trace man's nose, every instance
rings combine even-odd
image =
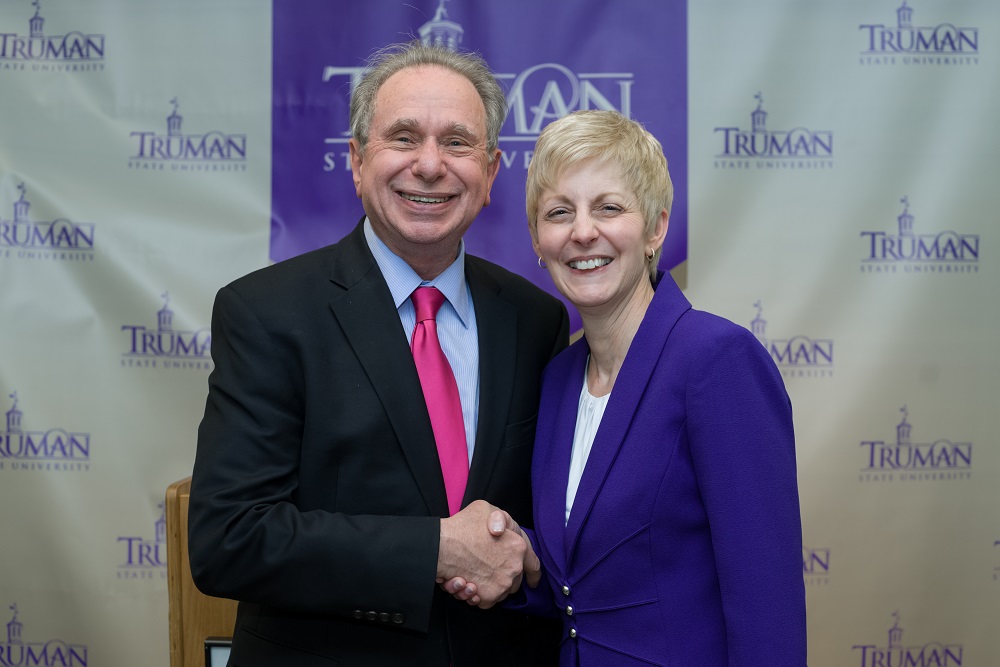
[[[412,167],[412,172],[423,180],[428,181],[433,181],[444,176],[447,170],[443,154],[441,148],[436,142],[430,141],[424,141],[415,154],[415,158]]]

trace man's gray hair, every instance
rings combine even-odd
[[[350,107],[350,128],[362,151],[368,142],[371,125],[375,112],[375,101],[379,89],[392,75],[406,68],[429,65],[443,67],[464,77],[474,86],[484,105],[486,114],[487,148],[491,160],[499,141],[499,134],[507,113],[506,99],[503,91],[483,58],[477,54],[469,52],[453,52],[443,48],[425,45],[416,41],[390,45],[375,52],[368,61],[361,81],[353,91]]]

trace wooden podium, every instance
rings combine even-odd
[[[188,512],[191,478],[187,477],[168,486],[165,499],[169,612],[170,667],[205,667],[205,640],[210,637],[231,637],[235,622],[237,603],[233,600],[211,597],[200,592],[193,583],[188,556]]]

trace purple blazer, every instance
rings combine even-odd
[[[801,667],[806,664],[806,629],[801,536],[791,406],[779,373],[763,346],[743,326],[693,309],[669,275],[663,275],[619,374],[583,474],[568,523],[564,525],[566,488],[577,409],[589,349],[584,338],[551,361],[544,375],[532,471],[535,540],[551,593],[564,625],[560,664],[566,666],[668,665],[674,667]]]

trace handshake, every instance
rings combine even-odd
[[[538,584],[541,574],[540,563],[525,533],[506,512],[482,500],[476,500],[453,516],[441,520],[439,549],[436,580],[443,590],[458,599],[485,609],[493,606],[518,590],[523,580],[533,589]]]

